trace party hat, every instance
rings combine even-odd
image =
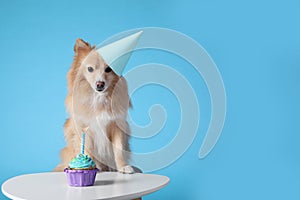
[[[97,52],[102,56],[104,60],[112,69],[117,75],[121,76],[124,69],[133,51],[137,44],[138,40],[141,35],[143,31],[138,32],[121,39],[97,49]]]

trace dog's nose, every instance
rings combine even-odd
[[[96,87],[97,91],[103,91],[105,86],[105,82],[101,81],[97,81],[96,83]]]

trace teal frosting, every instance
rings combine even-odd
[[[94,162],[88,155],[84,154],[79,154],[74,158],[73,158],[69,164],[70,169],[71,168],[78,169],[82,169],[95,168],[95,166],[96,166]]]

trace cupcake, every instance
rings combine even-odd
[[[71,160],[68,167],[64,170],[67,176],[69,186],[81,187],[84,186],[90,186],[94,185],[96,175],[99,170],[97,169],[95,164],[93,160],[86,154],[84,154],[84,139],[85,135],[86,134],[82,133],[81,153]]]
[[[92,186],[94,183],[96,175],[99,170],[97,169],[95,164],[94,162],[88,155],[84,154],[79,154],[74,158],[73,158],[69,164],[69,167],[64,170],[66,173],[69,185],[72,186],[78,187],[87,186]]]

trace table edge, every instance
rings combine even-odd
[[[152,174],[142,173],[145,175],[151,175],[160,176],[166,178],[166,181],[161,185],[157,187],[155,187],[150,190],[142,192],[138,192],[124,196],[120,197],[117,197],[117,199],[132,198],[132,197],[135,198],[134,196],[144,196],[152,193],[161,189],[170,183],[170,178],[166,176],[157,174]],[[13,195],[5,191],[4,188],[7,182],[11,181],[13,179],[19,178],[25,176],[35,175],[42,174],[49,174],[53,173],[58,174],[63,173],[65,172],[39,172],[41,173],[36,173],[24,174],[12,177],[6,180],[1,186],[1,192],[7,197],[14,200],[25,200],[27,199],[20,198]],[[115,173],[115,172],[99,172],[102,173]]]

